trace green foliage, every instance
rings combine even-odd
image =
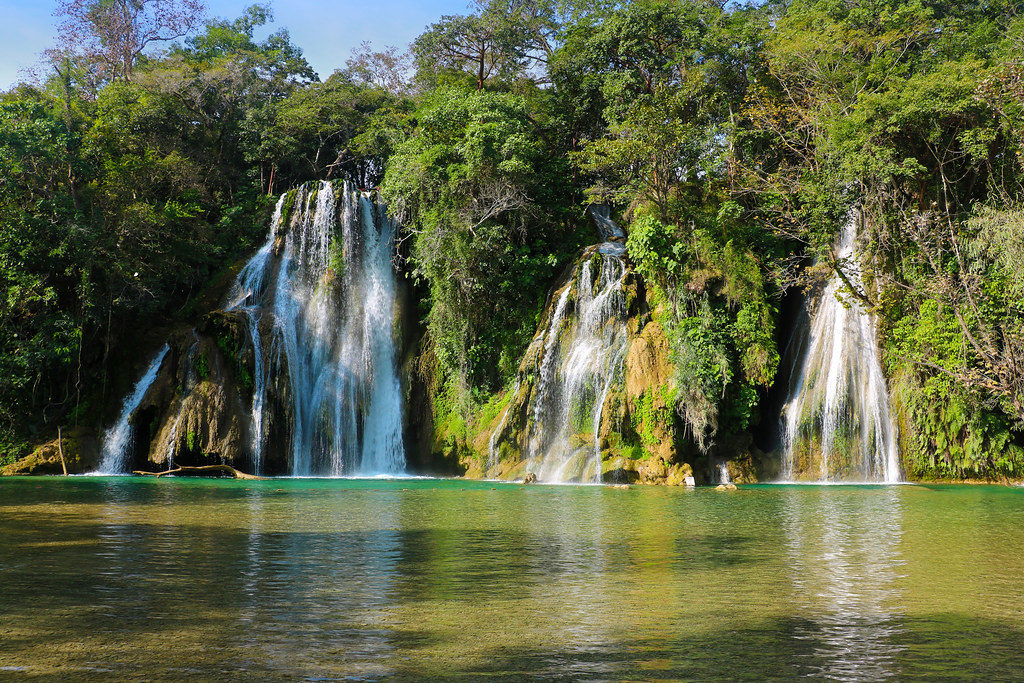
[[[777,310],[769,301],[762,268],[753,252],[740,246],[747,237],[746,228],[733,222],[738,212],[736,204],[724,203],[708,228],[691,229],[686,240],[680,239],[680,228],[667,225],[647,213],[631,224],[627,247],[639,273],[656,286],[655,298],[665,302],[656,313],[669,338],[676,385],[675,405],[699,445],[709,447],[718,433],[737,433],[758,422],[759,389],[772,384],[780,360],[774,337]]]
[[[1014,355],[1024,337],[1024,315],[1020,295],[1020,263],[1015,256],[1020,252],[1020,211],[982,208],[969,224],[973,238],[967,245],[975,272],[986,284],[976,297],[972,314],[963,317],[953,303],[937,298],[920,298],[897,319],[890,332],[890,364],[897,369],[898,395],[906,407],[910,465],[919,476],[957,477],[999,475],[1019,478],[1024,468],[1024,451],[1019,436],[1020,421],[1015,419],[1014,395],[991,392],[991,384],[979,379],[977,339],[992,325]],[[965,325],[976,341],[972,344],[965,334]]]
[[[372,118],[378,119],[387,113],[407,111],[407,103],[397,100],[381,89],[356,83],[346,72],[336,72],[323,83],[315,83],[296,89],[277,103],[270,112],[270,122],[259,131],[262,137],[258,153],[278,159],[278,171],[288,178],[350,177],[361,187],[373,187],[380,179],[378,170],[390,148],[384,145],[372,147],[360,143],[359,137],[367,132]]]
[[[562,255],[556,250],[562,235],[547,236],[536,228],[546,209],[537,200],[549,192],[544,182],[565,167],[546,157],[544,139],[531,120],[530,106],[524,97],[503,93],[441,89],[431,94],[416,111],[417,127],[392,155],[381,190],[383,198],[416,233],[412,256],[413,273],[429,288],[428,328],[443,375],[455,377],[465,399],[471,387],[496,389],[510,378],[533,331],[546,288]]]
[[[670,342],[673,383],[643,397],[635,426],[643,447],[654,437],[649,425],[680,415],[700,446],[774,418],[760,413],[779,366],[776,330],[783,296],[837,267],[832,252],[839,226],[853,205],[865,216],[863,291],[855,292],[877,314],[911,471],[923,476],[1022,475],[1024,415],[1024,173],[1023,21],[1014,3],[803,0],[748,4],[654,0],[614,3],[485,0],[464,16],[444,16],[413,43],[414,80],[402,83],[400,54],[366,49],[321,83],[285,30],[266,32],[270,9],[255,4],[234,21],[215,20],[164,52],[141,54],[124,74],[104,77],[103,65],[85,56],[63,56],[43,86],[22,85],[0,95],[0,420],[0,463],[25,451],[24,443],[67,421],[102,423],[111,370],[145,330],[192,314],[203,282],[262,240],[270,193],[311,179],[343,177],[366,189],[380,183],[382,196],[402,221],[402,255],[413,280],[425,329],[421,362],[430,358],[435,421],[443,451],[464,452],[473,418],[495,419],[494,392],[508,384],[534,331],[551,285],[595,235],[583,209],[589,201],[609,202],[628,229],[627,251]],[[233,337],[222,330],[214,336],[241,384],[252,382]],[[343,254],[331,251],[331,269],[339,277],[346,268]],[[208,377],[207,357],[199,355],[196,371]],[[282,213],[287,221],[296,195],[290,193]]]
[[[205,351],[201,350],[200,351],[195,361],[194,367],[200,380],[207,380],[210,376],[210,372],[209,361]]]
[[[7,425],[0,429],[0,468],[13,463],[28,454],[29,450],[28,446],[19,438],[20,436],[17,431]]]
[[[673,407],[676,403],[674,386],[666,385],[661,387],[653,387],[646,390],[640,397],[635,414],[632,416],[634,421],[634,430],[639,437],[644,450],[648,453],[660,444],[660,438],[655,429],[655,425],[671,424],[673,420]],[[656,400],[656,394],[659,394],[660,401]]]
[[[518,80],[529,80],[535,75],[530,68],[546,62],[557,27],[557,3],[550,0],[532,0],[528,2],[511,2],[507,0],[482,0],[477,3],[478,11],[468,15],[445,15],[420,35],[410,47],[416,63],[416,79],[423,88],[429,90],[447,85],[480,90],[492,85],[505,86]]]

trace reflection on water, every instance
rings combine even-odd
[[[535,588],[535,598],[542,604],[558,604],[560,627],[566,642],[567,656],[550,657],[545,675],[596,676],[612,676],[615,672],[615,663],[602,661],[598,654],[615,645],[615,637],[603,609],[608,603],[606,583],[602,578],[607,572],[606,546],[603,532],[610,513],[608,498],[595,498],[592,505],[581,508],[579,501],[570,496],[553,496],[549,505],[525,508],[527,528],[548,529],[550,533],[550,546],[531,548],[531,562],[536,569],[555,572],[550,582],[539,583]]]
[[[238,616],[238,632],[244,635],[245,654],[253,665],[283,674],[293,671],[314,671],[335,656],[345,664],[344,676],[388,676],[394,673],[386,662],[395,649],[382,612],[394,599],[394,585],[398,575],[402,540],[396,524],[401,509],[390,505],[382,505],[375,521],[383,527],[362,533],[345,529],[323,534],[296,534],[277,531],[282,511],[272,492],[256,488],[245,498],[247,507],[245,560],[240,566],[242,606]],[[327,512],[302,506],[301,514],[316,527],[333,526],[332,520],[316,518]],[[297,639],[303,647],[295,648]]]
[[[367,679],[451,676],[687,679],[812,676],[845,679],[970,675],[999,678],[1024,668],[1024,491],[998,488],[755,487],[728,494],[660,488],[536,487],[461,481],[151,481],[122,479],[0,479],[0,665],[41,677]]]
[[[843,489],[820,487],[811,490],[791,488],[785,491],[784,524],[794,603],[802,620],[794,636],[813,642],[817,663],[811,669],[812,675],[844,680],[876,680],[897,675],[897,656],[902,647],[893,640],[900,632],[898,571],[901,564],[899,547],[902,535],[900,494],[897,488],[863,489]]]

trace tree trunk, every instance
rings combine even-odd
[[[62,439],[61,428],[58,424],[58,449],[61,461],[63,473],[64,477],[68,475],[67,468],[62,446]]]
[[[134,471],[133,474],[141,476],[153,476],[158,478],[164,476],[170,475],[189,476],[207,476],[217,474],[230,476],[237,479],[250,480],[262,480],[266,478],[244,473],[228,465],[207,465],[205,466],[191,466],[179,467],[156,473],[143,471]]]

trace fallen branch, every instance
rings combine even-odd
[[[62,446],[62,441],[61,428],[58,424],[58,449],[62,466],[64,476],[68,475],[65,459]]]
[[[206,466],[191,466],[179,467],[161,472],[134,471],[133,474],[141,476],[153,476],[158,478],[164,476],[170,475],[189,476],[207,476],[217,473],[238,479],[249,480],[262,480],[266,478],[244,473],[228,465],[208,465]]]

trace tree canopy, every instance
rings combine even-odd
[[[1024,175],[1024,23],[1019,2],[791,0],[750,4],[637,0],[628,3],[479,0],[463,15],[440,17],[405,51],[363,44],[340,69],[320,79],[284,29],[269,32],[270,8],[254,4],[235,20],[208,19],[196,0],[67,0],[60,5],[60,40],[48,57],[49,75],[0,94],[0,420],[0,459],[58,424],[102,422],[118,366],[143,326],[187,318],[206,282],[261,240],[271,195],[306,180],[345,178],[361,188],[374,188],[402,222],[402,264],[416,289],[424,339],[424,358],[451,419],[464,419],[511,383],[551,287],[582,247],[597,240],[585,209],[592,202],[608,203],[628,229],[628,255],[669,338],[674,375],[671,405],[701,449],[765,426],[785,370],[782,357],[791,324],[784,312],[834,272],[877,317],[886,370],[901,422],[904,451],[916,473],[936,476],[1019,475],[1024,465]],[[836,233],[853,208],[864,216],[863,261],[855,264],[834,256]]]

